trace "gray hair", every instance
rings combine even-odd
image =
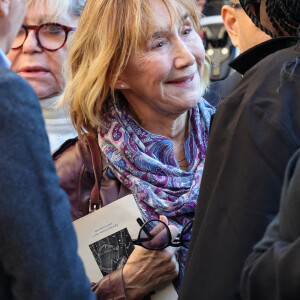
[[[70,3],[69,8],[72,13],[74,16],[78,16],[78,18],[81,14],[86,1],[87,0],[70,0]]]
[[[68,12],[77,17],[80,17],[81,14],[86,1],[87,0],[28,0],[28,6],[33,6],[39,11],[43,11],[46,13],[48,9],[46,8],[50,7],[55,13],[53,17],[59,17],[59,16],[64,14],[64,13]]]

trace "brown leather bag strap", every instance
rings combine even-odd
[[[86,141],[90,151],[91,155],[93,168],[95,179],[95,183],[91,192],[89,210],[91,212],[100,208],[101,207],[100,190],[101,185],[102,169],[102,162],[100,150],[99,146],[97,141],[93,135],[87,133],[87,134],[84,135],[84,140]]]

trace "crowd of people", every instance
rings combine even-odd
[[[174,286],[179,299],[227,300],[298,299],[300,294],[299,242],[300,156],[300,104],[300,2],[296,0],[230,0],[224,3],[221,14],[229,37],[240,53],[229,65],[236,71],[223,81],[209,83],[210,62],[199,34],[201,14],[206,0],[0,0],[0,188],[1,192],[0,233],[0,299],[149,299],[160,289],[170,284]],[[141,226],[148,238],[136,245],[127,260],[97,282],[90,282],[82,261],[77,252],[78,243],[72,222],[114,203],[127,195],[132,195],[143,219]],[[147,243],[167,240],[150,248]]]

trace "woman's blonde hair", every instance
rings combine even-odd
[[[132,51],[139,51],[143,49],[155,27],[156,21],[152,6],[152,0],[88,0],[81,16],[80,21],[70,48],[68,63],[67,86],[60,104],[69,106],[71,119],[80,137],[86,131],[95,134],[97,128],[100,124],[101,116],[105,109],[105,101],[110,96],[114,98],[114,92],[117,81],[127,64],[128,59]],[[176,15],[178,8],[184,9],[188,14],[196,30],[200,30],[196,6],[193,0],[161,0],[166,6],[171,17]],[[209,64],[206,60],[201,82],[203,93],[209,80]]]

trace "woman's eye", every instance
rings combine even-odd
[[[166,43],[166,41],[162,40],[158,41],[157,41],[153,43],[152,42],[152,47],[150,48],[154,49],[163,47]]]
[[[162,41],[160,42],[155,46],[158,48],[163,46],[164,44]]]
[[[192,30],[192,28],[186,28],[183,32],[184,36],[185,35],[189,34]]]
[[[47,32],[49,34],[61,34],[63,31],[63,29],[58,26],[52,25],[48,25],[50,26],[46,26],[43,28],[45,32]]]

